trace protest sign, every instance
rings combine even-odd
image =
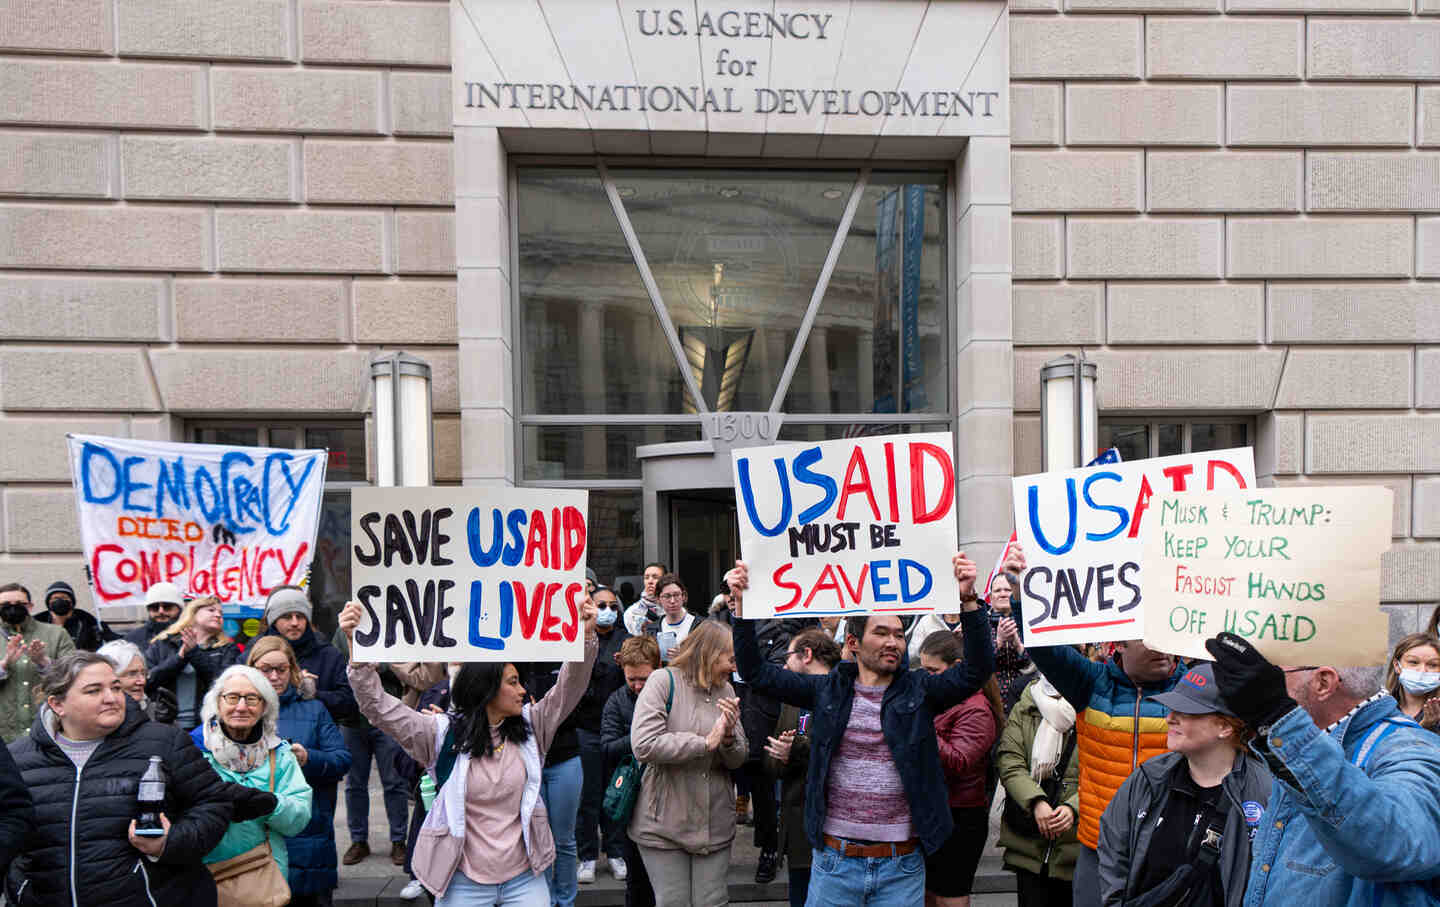
[[[488,487],[454,488],[354,488],[351,493],[352,573],[354,596],[365,612],[354,635],[353,658],[363,662],[414,661],[580,661],[583,657],[583,629],[579,615],[585,596],[588,492],[579,490]]]
[[[746,618],[949,612],[958,610],[958,591],[951,563],[956,550],[955,492],[951,434],[930,433],[833,440],[811,444],[789,444],[735,450],[733,458],[741,549],[750,571],[750,587],[745,598]]]
[[[90,583],[100,608],[142,602],[149,586],[162,581],[175,583],[186,596],[216,596],[227,605],[260,605],[275,585],[305,583],[312,558],[325,474],[327,451],[159,442],[69,434],[68,447],[81,536]]]
[[[1157,493],[1254,488],[1255,480],[1252,451],[1247,447],[1110,464],[1015,478],[1013,482],[1016,535],[1025,552],[1028,565],[1020,584],[1026,644],[1043,646],[1142,638],[1145,615],[1140,584],[1141,524],[1154,515],[1152,496]]]
[[[1209,659],[1203,640],[1226,630],[1246,638],[1272,662],[1284,665],[1364,666],[1385,662],[1390,621],[1379,608],[1380,560],[1391,543],[1393,491],[1383,486],[1300,487],[1155,496],[1143,535],[1142,590],[1148,615],[1144,637],[1149,647],[1188,657]]]

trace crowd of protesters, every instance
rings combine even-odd
[[[1244,639],[1224,633],[1206,642],[1213,661],[1185,661],[1130,639],[1105,654],[1027,643],[1016,581],[1025,557],[1015,545],[987,585],[963,551],[954,557],[955,609],[914,619],[880,615],[828,620],[746,618],[747,567],[737,562],[718,597],[691,610],[685,581],[658,562],[645,566],[641,596],[629,605],[590,571],[581,612],[584,660],[562,663],[353,663],[349,652],[364,609],[347,604],[332,641],[318,634],[306,590],[283,585],[268,596],[263,634],[242,646],[228,636],[219,600],[185,597],[169,582],[148,587],[145,623],[122,636],[78,605],[71,585],[52,583],[38,609],[20,584],[0,589],[0,859],[4,896],[12,905],[330,905],[340,866],[369,856],[370,771],[380,774],[392,861],[411,876],[400,897],[453,905],[570,906],[603,869],[625,884],[626,907],[713,907],[729,903],[732,846],[741,825],[752,825],[761,884],[785,870],[790,904],[967,907],[993,823],[1022,907],[1243,907],[1440,905],[1440,608],[1427,631],[1402,638],[1382,668],[1273,665]],[[158,765],[165,791],[157,822],[140,821],[139,795]],[[334,824],[343,779],[350,844],[341,858]]]

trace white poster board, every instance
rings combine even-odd
[[[917,614],[958,611],[958,591],[951,562],[957,548],[952,434],[947,432],[856,438],[735,450],[733,460],[741,550],[750,572],[750,587],[745,598],[745,617],[813,617],[859,614]]]
[[[1251,448],[1238,448],[1118,463],[1019,477],[1013,480],[1016,535],[1025,552],[1028,567],[1020,582],[1024,624],[1022,632],[1027,645],[1042,646],[1143,638],[1146,614],[1140,584],[1141,526],[1155,515],[1153,495],[1174,491],[1253,489],[1256,483]]]
[[[304,585],[313,558],[327,459],[326,450],[299,450],[149,441],[69,434],[68,449],[86,568],[97,605],[102,609],[143,602],[147,588],[159,582],[174,582],[185,596],[215,596],[228,605],[261,605],[275,585]]]
[[[580,661],[583,657],[583,630],[579,613],[585,597],[588,494],[585,490],[485,487],[353,488],[351,506],[353,596],[366,612],[354,635],[353,658],[362,662],[417,661]]]
[[[1225,630],[1246,638],[1274,664],[1293,665],[1365,666],[1383,663],[1387,657],[1389,620],[1379,607],[1381,556],[1391,545],[1393,491],[1385,487],[1353,486],[1333,487],[1299,486],[1228,493],[1156,495],[1143,535],[1142,589],[1148,615],[1144,640],[1151,647],[1182,656],[1209,659],[1204,640]]]

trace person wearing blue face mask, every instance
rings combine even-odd
[[[1395,699],[1403,713],[1428,729],[1440,733],[1440,639],[1430,633],[1416,633],[1403,638],[1394,649],[1387,671],[1386,688]]]
[[[624,857],[626,844],[625,829],[603,814],[602,805],[608,780],[601,738],[604,706],[611,694],[626,684],[624,674],[616,658],[621,646],[631,635],[620,618],[622,607],[614,591],[603,585],[597,586],[591,597],[597,608],[596,631],[600,647],[593,667],[589,688],[568,721],[574,724],[579,744],[583,773],[583,779],[575,835],[578,861],[577,880],[583,884],[594,882],[599,856],[603,847],[612,874],[619,880],[624,880],[628,870]]]

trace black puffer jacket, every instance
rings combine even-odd
[[[64,905],[107,907],[215,907],[216,895],[213,880],[200,859],[220,842],[233,815],[229,790],[186,734],[175,728],[150,721],[129,697],[124,723],[104,740],[78,775],[74,765],[54,741],[50,727],[54,715],[44,708],[28,733],[9,747],[34,801],[37,823],[11,868],[8,883],[12,903],[25,907]],[[135,814],[138,782],[152,755],[161,756],[167,773],[166,815],[172,823],[165,850],[157,862],[148,860],[128,842],[128,826]]]
[[[152,644],[146,654],[146,660],[150,667],[150,674],[146,686],[147,696],[161,689],[168,690],[177,699],[177,708],[183,712],[188,706],[194,709],[194,723],[187,722],[183,730],[188,731],[198,725],[204,696],[218,676],[228,667],[241,663],[241,654],[237,644],[229,642],[204,648],[195,647],[183,656],[179,653],[183,642],[179,635],[162,638]],[[178,694],[178,680],[187,663],[194,668],[196,677],[194,701],[190,703],[180,702]]]

